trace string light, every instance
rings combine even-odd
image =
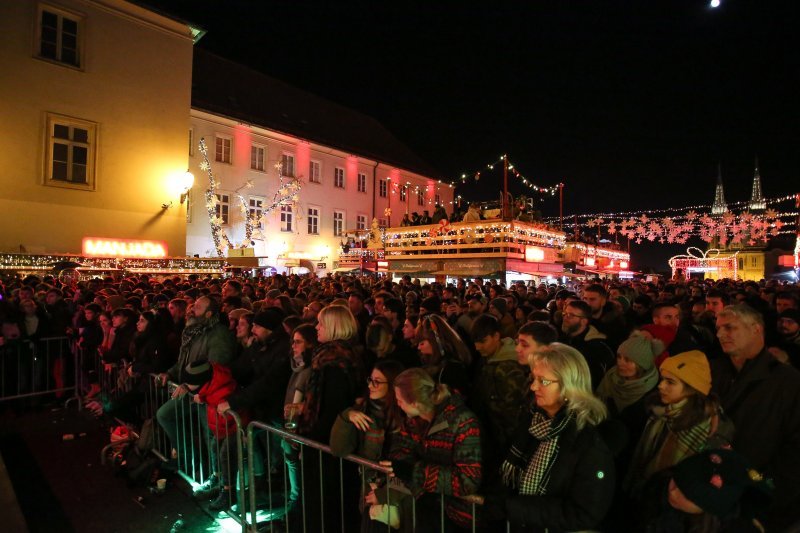
[[[519,179],[521,183],[533,191],[543,194],[549,194],[553,197],[563,185],[562,183],[549,187],[544,187],[536,185],[530,180],[519,172],[514,164],[513,164],[505,154],[500,156],[499,163],[492,162],[485,165],[485,169],[490,170],[494,170],[496,164],[503,164],[504,160],[508,161],[508,169],[515,177]],[[469,174],[463,172],[460,179],[461,183],[465,183],[468,177],[471,176],[476,181],[480,180],[482,170],[478,170]]]
[[[134,258],[107,258],[89,257],[77,255],[23,254],[6,253],[0,255],[0,270],[33,271],[52,271],[56,263],[63,262],[73,262],[79,264],[78,271],[118,271],[175,274],[203,273],[218,274],[223,274],[224,259],[210,258],[162,258],[156,259]]]

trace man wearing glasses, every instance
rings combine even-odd
[[[565,305],[562,315],[562,342],[571,346],[579,351],[587,361],[592,376],[592,389],[595,390],[603,376],[615,363],[615,356],[606,342],[606,336],[598,331],[594,326],[590,325],[591,317],[591,308],[585,301],[573,300]]]

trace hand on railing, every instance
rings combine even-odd
[[[230,403],[226,401],[221,401],[217,406],[217,413],[221,415],[224,415],[230,408]]]
[[[166,386],[169,377],[167,373],[163,373],[156,375],[155,378],[156,383],[162,387]]]
[[[172,399],[175,399],[179,398],[188,392],[188,390],[182,385],[180,385],[176,387],[171,396]]]
[[[465,501],[479,505],[483,505],[485,502],[485,496],[478,494],[474,494],[470,495],[462,496],[461,499],[465,500]]]

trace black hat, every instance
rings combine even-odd
[[[213,370],[211,364],[207,361],[197,361],[189,363],[185,368],[183,375],[184,384],[201,386],[210,381],[213,375]]]
[[[760,473],[750,467],[746,459],[738,453],[728,449],[711,449],[686,458],[673,468],[673,480],[684,496],[706,512],[721,517],[726,517],[734,511],[748,488],[758,488],[768,493],[768,486]]]
[[[438,314],[441,312],[441,303],[440,299],[436,296],[431,296],[421,300],[420,307],[424,309],[428,312]]]
[[[253,323],[271,331],[275,331],[282,327],[282,322],[284,318],[283,312],[279,308],[272,307],[260,312],[254,316]]]
[[[501,297],[491,300],[490,305],[496,308],[501,314],[505,314],[507,311],[508,303],[506,299]]]
[[[783,310],[778,316],[779,319],[787,319],[792,320],[800,325],[800,312],[796,309],[790,309]]]

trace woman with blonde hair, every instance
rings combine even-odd
[[[428,372],[419,367],[402,371],[394,380],[394,391],[397,404],[407,417],[394,437],[390,454],[392,471],[417,498],[416,507],[417,531],[438,531],[440,515],[440,495],[444,495],[445,515],[450,524],[462,528],[470,526],[472,519],[471,506],[463,497],[473,495],[479,488],[482,478],[481,432],[477,417],[465,405],[459,395],[451,395],[447,385],[435,382]],[[408,512],[401,512],[400,524],[408,524],[412,518]],[[369,495],[366,503],[378,503],[374,495]]]
[[[590,371],[585,359],[576,349],[560,343],[553,343],[532,354],[529,360],[535,401],[502,466],[503,483],[512,492],[505,499],[506,516],[516,531],[538,531],[546,528],[551,531],[598,530],[613,500],[615,474],[613,456],[596,428],[607,416],[606,406],[592,394]]]

